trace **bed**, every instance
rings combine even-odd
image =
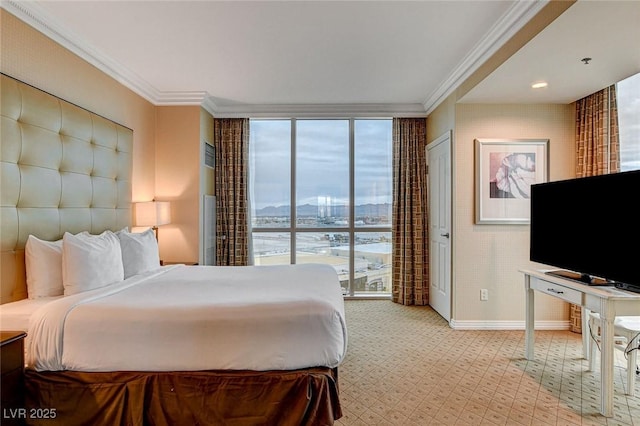
[[[0,309],[2,324],[29,332],[26,343],[28,407],[55,408],[57,418],[64,424],[295,424],[331,424],[340,414],[336,371],[346,351],[346,331],[341,291],[334,270],[326,265],[223,267],[172,265],[134,275],[120,282],[71,295],[28,299],[3,305]]]
[[[2,74],[1,231],[2,279],[0,327],[28,332],[25,348],[26,363],[26,408],[55,409],[56,419],[30,419],[30,424],[280,424],[330,425],[342,415],[338,391],[338,367],[346,354],[347,341],[342,294],[335,270],[325,265],[226,267],[173,265],[160,267],[153,233],[130,234],[132,130],[62,100]]]

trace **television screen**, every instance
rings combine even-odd
[[[640,170],[598,176],[550,182],[532,185],[531,200],[530,260],[557,268],[581,274],[583,280],[588,276],[601,278],[608,281],[640,286]]]

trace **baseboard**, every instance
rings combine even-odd
[[[468,320],[457,320],[453,319],[450,321],[450,325],[453,329],[462,330],[525,330],[525,321],[490,321]],[[570,330],[570,321],[566,320],[564,321],[535,321],[535,330]]]

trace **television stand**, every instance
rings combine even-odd
[[[637,316],[640,303],[640,293],[631,292],[618,289],[613,286],[591,286],[569,279],[554,276],[544,271],[528,270],[520,270],[524,275],[525,299],[525,358],[534,361],[535,326],[535,293],[543,294],[578,305],[582,305],[583,345],[583,357],[589,357],[589,339],[587,320],[590,311],[599,312],[601,320],[600,393],[600,413],[606,417],[613,417],[614,377],[614,324],[617,316]]]
[[[562,278],[568,279],[579,282],[589,285],[593,286],[602,285],[613,285],[613,283],[606,280],[588,275],[565,270],[554,270],[550,271],[545,271],[546,274]]]

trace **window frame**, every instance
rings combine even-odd
[[[632,133],[626,129],[634,129],[640,122],[638,118],[640,115],[640,111],[628,109],[625,109],[631,105],[621,102],[621,98],[627,100],[627,96],[635,93],[640,86],[640,73],[636,73],[616,83],[616,98],[618,126],[620,171],[628,171],[640,169],[640,146],[635,145],[640,143],[640,127],[637,128],[637,133],[631,134],[631,138],[627,139],[625,136]],[[627,113],[630,118],[636,117],[636,121],[629,122],[622,118],[623,114],[627,118]]]
[[[359,233],[389,233],[393,236],[391,223],[387,226],[356,226],[355,204],[356,174],[355,131],[356,121],[363,120],[389,121],[393,120],[387,117],[365,118],[356,117],[320,118],[294,118],[280,119],[257,118],[250,119],[250,123],[256,121],[290,121],[290,218],[288,227],[272,227],[250,226],[250,233],[289,233],[290,264],[297,264],[297,235],[307,233],[344,233],[349,235],[349,288],[346,297],[356,297],[355,284],[356,275],[355,266],[355,236]],[[349,174],[349,214],[348,225],[344,226],[325,227],[298,226],[297,219],[297,126],[299,121],[348,121],[349,143],[349,158],[348,162]],[[381,293],[386,297],[391,297],[391,288],[388,293]],[[356,295],[360,297],[367,294],[365,293]],[[253,212],[253,206],[249,206]],[[390,157],[393,152],[389,152]]]

